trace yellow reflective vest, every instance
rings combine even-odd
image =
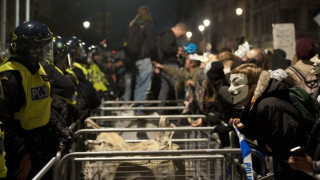
[[[2,178],[6,177],[7,173],[7,168],[5,162],[5,158],[4,143],[4,132],[3,130],[1,120],[0,122],[0,178]]]
[[[19,63],[14,61],[10,61],[0,66],[0,72],[8,71],[13,70],[18,70],[22,78],[22,84],[25,94],[26,100],[25,104],[21,107],[19,111],[14,114],[14,119],[19,120],[23,129],[28,130],[44,126],[49,122],[50,115],[51,109],[51,102],[52,100],[50,96],[51,88],[50,84],[48,80],[46,80],[47,76],[42,66],[39,64],[40,68],[33,76],[30,72],[26,67]]]
[[[105,92],[107,91],[107,87],[104,82],[106,82],[102,79],[104,79],[104,75],[97,64],[95,63],[91,63],[89,68],[88,70],[90,74],[91,80],[95,89],[97,90],[95,91],[100,91]]]
[[[73,66],[78,68],[81,69],[87,80],[91,81],[91,78],[89,73],[84,64],[81,64],[77,62],[73,62],[72,66],[73,64]]]
[[[68,104],[72,105],[76,105],[77,101],[76,100],[76,96],[77,92],[75,91],[72,97],[68,98],[67,98],[57,95],[58,98],[64,101]],[[58,68],[56,65],[55,67],[59,73],[62,73],[60,74],[64,75],[63,71]]]

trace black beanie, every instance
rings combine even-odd
[[[209,71],[207,73],[208,78],[211,80],[216,80],[223,79],[224,77],[224,70],[223,72],[224,67],[222,63],[218,61],[215,61],[211,63],[211,67]]]

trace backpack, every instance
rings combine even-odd
[[[123,44],[126,55],[127,55],[133,60],[137,60],[139,53],[142,53],[143,56],[143,52],[144,36],[144,25],[137,25],[135,24],[129,28],[126,34],[124,44]]]
[[[320,116],[320,106],[316,100],[310,95],[309,95],[307,91],[298,86],[294,86],[296,87],[289,88],[289,94],[292,104],[298,111],[301,114],[303,118],[305,131],[309,134],[310,134],[313,127],[316,121]]]
[[[316,91],[319,84],[319,77],[316,75],[310,76],[306,76],[301,70],[296,67],[292,66],[287,67],[291,70],[298,76],[302,83],[301,83],[300,87],[305,90],[310,94],[312,94]]]

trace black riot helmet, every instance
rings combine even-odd
[[[65,41],[68,48],[69,49],[72,61],[73,61],[85,64],[87,63],[87,55],[86,50],[82,41],[75,36],[74,36],[70,38],[69,38]]]
[[[35,63],[43,61],[45,58],[52,62],[53,58],[53,53],[52,44],[53,34],[50,30],[45,24],[35,21],[31,21],[29,22],[25,22],[17,27],[12,35],[12,41],[10,51],[12,55],[15,55],[21,58],[29,61]]]
[[[69,52],[67,46],[64,42],[62,38],[59,36],[55,36],[53,39],[53,43],[54,59],[53,63],[62,70],[64,71],[67,67],[71,67],[72,64]]]

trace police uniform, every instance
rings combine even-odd
[[[51,109],[51,96],[50,98],[51,87],[44,70],[40,64],[32,66],[26,61],[13,57],[4,64],[0,66],[0,78],[2,86],[4,98],[0,99],[0,119],[4,125],[5,133],[5,137],[4,144],[6,152],[6,162],[8,169],[8,178],[13,178],[14,173],[17,169],[22,158],[29,152],[32,164],[32,169],[29,174],[30,176],[35,174],[40,168],[39,159],[37,148],[41,148],[42,145],[36,146],[34,142],[41,143],[42,132],[45,132],[49,121]]]
[[[98,65],[95,63],[91,63],[89,67],[89,70],[88,70],[90,74],[91,80],[93,84],[93,85],[97,92],[101,91],[102,92],[106,92],[107,90],[107,88],[104,82],[107,80],[102,80],[105,78],[101,75],[103,74],[100,69]]]
[[[76,76],[79,82],[79,90],[83,92],[85,95],[86,100],[88,103],[88,109],[93,109],[97,108],[100,104],[100,102],[98,98],[97,93],[92,84],[90,81],[90,75],[84,64],[81,64],[77,62],[74,62],[73,64],[73,68],[72,70]]]

